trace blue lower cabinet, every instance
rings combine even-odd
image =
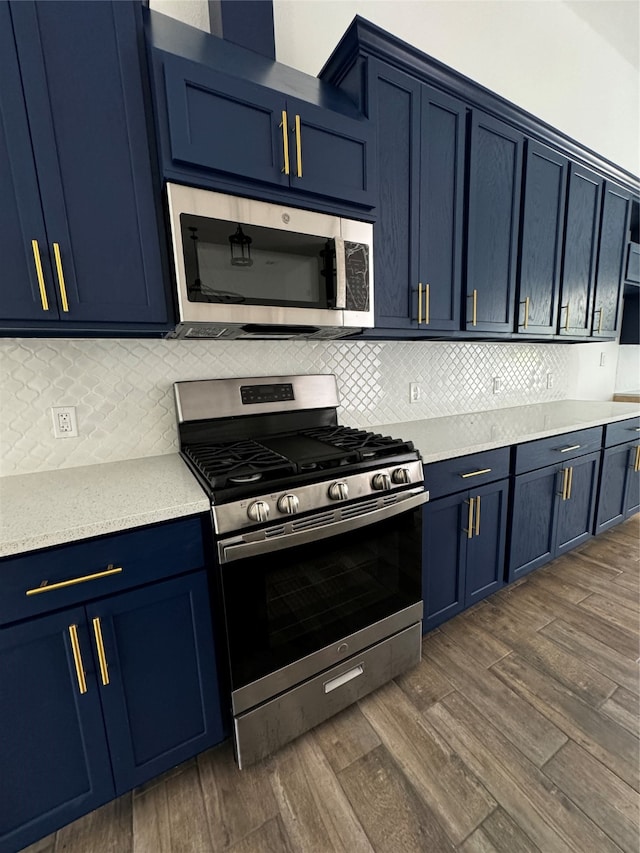
[[[1,853],[12,853],[112,799],[115,794],[108,749],[84,608],[76,607],[9,628],[0,629],[0,848]]]
[[[423,630],[428,631],[500,588],[504,583],[504,571],[508,491],[509,481],[505,480],[439,499],[427,504],[424,511],[423,538],[423,589],[424,609]]]
[[[618,446],[608,447],[603,450],[598,499],[598,506],[594,532],[598,534],[620,523],[640,509],[640,445],[636,442],[629,442]]]
[[[202,570],[0,629],[0,853],[16,851],[224,739],[226,735],[222,719],[206,571]]]
[[[600,450],[581,457],[516,476],[514,482],[511,523],[511,539],[509,551],[508,578],[510,582],[549,562],[556,557],[580,545],[592,535],[600,457]]]

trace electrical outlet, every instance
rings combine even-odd
[[[410,402],[414,403],[419,401],[421,397],[421,387],[419,383],[412,382],[414,383],[410,383]]]
[[[498,394],[502,392],[502,377],[493,377],[493,393]]]
[[[62,407],[51,407],[53,423],[54,437],[57,438],[78,437],[78,433],[76,415],[76,408],[73,406],[66,406]]]
[[[552,389],[554,384],[554,374],[550,372],[548,372],[546,378],[546,385],[547,389]]]

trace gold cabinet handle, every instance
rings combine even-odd
[[[567,500],[571,500],[572,489],[573,467],[572,465],[568,470],[568,475],[567,496]]]
[[[635,449],[635,453],[634,472],[636,472],[640,471],[640,445],[638,445]]]
[[[473,537],[474,510],[474,505],[475,499],[471,497],[468,502],[469,507],[468,516],[468,526],[465,531],[467,534],[467,538],[470,539]]]
[[[524,305],[524,317],[523,328],[525,331],[528,327],[529,321],[529,317],[530,297],[527,296],[521,304]]]
[[[569,307],[570,307],[569,303],[565,304],[567,305],[561,306],[561,310],[566,310],[566,315],[564,327],[564,330],[567,331],[569,330]]]
[[[294,125],[296,141],[296,173],[298,178],[302,178],[303,174],[302,169],[301,135],[301,125],[300,116],[296,114],[295,119],[295,125]]]
[[[58,283],[60,292],[63,312],[69,312],[68,302],[61,257],[60,247],[58,243],[53,243],[54,254],[58,279]]]
[[[474,289],[471,295],[466,298],[472,299],[472,325],[475,326],[477,325],[477,289]]]
[[[601,333],[602,329],[603,315],[603,308],[601,307],[594,310],[594,318],[596,313],[597,314],[599,315],[599,319],[598,324],[596,331],[597,333]]]
[[[53,584],[49,584],[45,581],[38,587],[27,590],[25,594],[29,596],[68,587],[74,585],[120,573],[123,571],[123,567],[114,567],[111,563],[106,570],[96,573],[63,581]]]
[[[481,469],[474,471],[465,473],[460,475],[463,479],[472,477],[484,474],[491,472],[492,468],[484,468],[486,469]]]
[[[279,126],[282,130],[283,144],[283,152],[284,164],[281,171],[286,175],[290,175],[289,150],[288,136],[287,115],[286,110],[283,110],[281,116],[281,121]]]
[[[430,322],[430,284],[427,283],[425,286],[425,319],[424,321],[427,326]]]
[[[480,521],[481,499],[479,495],[476,497],[477,503],[476,507],[475,530],[475,535],[478,536],[480,535]]]
[[[418,283],[418,325],[421,325],[422,321],[422,283]]]
[[[73,624],[68,626],[74,660],[78,685],[80,694],[86,693],[87,689],[85,675],[77,631],[77,625]]]
[[[38,242],[37,239],[32,239],[32,247],[39,288],[42,307],[44,311],[49,311],[49,306],[46,291],[42,266]]]
[[[562,492],[561,494],[563,502],[567,499],[567,495],[568,473],[568,468],[563,468],[562,471],[563,477]]]
[[[109,684],[109,678],[108,669],[101,628],[100,617],[95,617],[92,621],[98,656],[101,675],[103,685],[106,686]]]

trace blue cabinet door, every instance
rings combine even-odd
[[[469,493],[467,499],[473,502],[473,514],[472,537],[467,543],[465,579],[465,608],[496,591],[504,585],[505,575],[505,549],[509,484],[508,480],[502,480]]]
[[[424,604],[423,631],[427,632],[464,609],[464,571],[467,547],[468,502],[465,504],[465,495],[457,494],[428,503],[424,508],[423,523],[423,596]]]
[[[97,684],[83,608],[75,608],[0,630],[0,719],[2,726],[0,741],[0,852],[11,853],[44,836],[113,798],[114,789]],[[71,625],[77,630],[77,669],[70,633]],[[84,693],[79,680],[83,676],[86,687]]]
[[[622,309],[622,288],[624,279],[632,194],[609,182],[604,184],[594,302],[591,330],[591,336],[597,338],[615,338],[620,326]]]
[[[108,598],[87,607],[88,622],[96,655],[95,666],[98,676],[117,794],[123,793],[224,739],[206,574],[202,571]],[[105,650],[101,665],[100,643]]]
[[[67,322],[87,323],[166,324],[167,311],[145,107],[142,59],[138,48],[141,29],[140,8],[132,2],[57,2],[37,3],[24,0],[10,6],[26,102],[47,236],[40,250],[50,259],[53,275],[48,271],[47,288],[53,283],[61,318]]]
[[[58,319],[58,309],[52,288],[53,280],[48,258],[47,242],[25,106],[8,5],[0,2],[0,188],[0,256],[2,260],[2,282],[0,288],[0,318],[7,320],[27,320]]]
[[[597,248],[603,179],[588,170],[573,164],[570,169],[566,221],[558,333],[563,336],[586,337],[591,334],[592,323]]]
[[[378,329],[418,330],[419,201],[420,197],[419,168],[420,136],[421,86],[417,80],[375,61],[370,61],[371,84],[370,116],[376,128],[377,142],[378,208],[374,226],[375,294],[375,324]]]
[[[469,187],[465,311],[465,327],[468,331],[508,333],[513,331],[515,302],[522,164],[523,135],[502,123],[474,109],[472,113],[469,158]]]
[[[554,557],[578,546],[592,536],[598,475],[601,455],[599,451],[571,461],[563,466],[568,472],[565,490],[559,501]]]
[[[423,290],[419,297],[421,304],[418,314],[419,326],[427,331],[458,331],[460,327],[464,184],[466,108],[463,103],[439,93],[427,86],[422,86],[420,134],[419,233],[419,285]]]
[[[515,477],[512,500],[511,529],[511,538],[509,556],[508,581],[511,582],[550,561],[554,556],[556,521],[559,497],[562,489],[563,475],[561,467],[556,465],[537,470]]]
[[[521,334],[554,335],[556,331],[561,268],[568,166],[567,158],[532,140],[527,140],[526,151],[520,243],[520,263],[518,281],[518,301],[516,331]]]
[[[596,535],[622,522],[625,519],[628,477],[629,470],[633,473],[635,462],[635,446],[628,444],[605,448],[602,453],[602,457],[596,519],[594,532]]]
[[[625,499],[625,519],[640,511],[640,447],[637,443],[629,448],[629,455],[627,461],[627,483]]]

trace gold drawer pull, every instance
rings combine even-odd
[[[562,448],[557,448],[557,452],[564,453],[579,449],[581,448],[581,444],[575,444],[577,445],[573,445]]]
[[[422,283],[418,283],[418,325],[420,326],[422,322]]]
[[[638,445],[635,449],[635,453],[634,472],[636,472],[640,471],[640,445]]]
[[[561,470],[563,475],[562,495],[562,499],[564,502],[567,498],[568,475],[569,469],[565,468]]]
[[[490,468],[482,469],[466,473],[459,475],[463,478],[468,478],[488,473],[493,470]]]
[[[80,694],[86,693],[87,689],[85,675],[80,648],[77,631],[77,625],[73,624],[68,627],[74,660],[78,685]]]
[[[301,179],[303,175],[302,168],[301,135],[301,125],[300,116],[296,114],[295,119],[296,154],[296,163],[297,177]]]
[[[425,284],[425,319],[424,321],[426,325],[430,324],[430,284]]]
[[[92,621],[100,668],[102,683],[106,687],[109,683],[109,679],[108,668],[101,630],[100,617],[95,617]]]
[[[468,299],[472,299],[472,326],[477,326],[477,289],[472,290],[472,294],[467,297]]]
[[[527,296],[524,301],[524,321],[523,326],[524,330],[528,330],[529,321],[529,317],[530,297]]]
[[[475,522],[475,535],[478,536],[480,535],[480,519],[481,501],[481,497],[478,495],[476,499],[477,501],[477,510]]]
[[[46,580],[38,587],[27,590],[25,594],[29,596],[49,591],[51,591],[86,582],[117,574],[123,571],[123,567],[114,567],[111,563],[106,570],[96,573],[59,582],[50,585]]]
[[[282,129],[283,143],[283,152],[284,164],[281,171],[286,175],[290,175],[289,152],[288,133],[287,118],[287,114],[286,110],[283,110],[281,116],[281,122],[278,126]]]
[[[62,262],[60,248],[58,243],[53,243],[54,254],[55,258],[58,281],[61,298],[63,312],[69,312],[69,308],[65,283],[62,265]]]
[[[469,507],[468,516],[468,526],[465,531],[467,534],[467,538],[470,539],[473,537],[474,511],[474,506],[475,498],[471,498],[468,502]]]
[[[42,307],[45,312],[49,310],[48,300],[45,287],[44,278],[38,242],[37,239],[32,239],[32,248],[36,270],[39,288]]]

